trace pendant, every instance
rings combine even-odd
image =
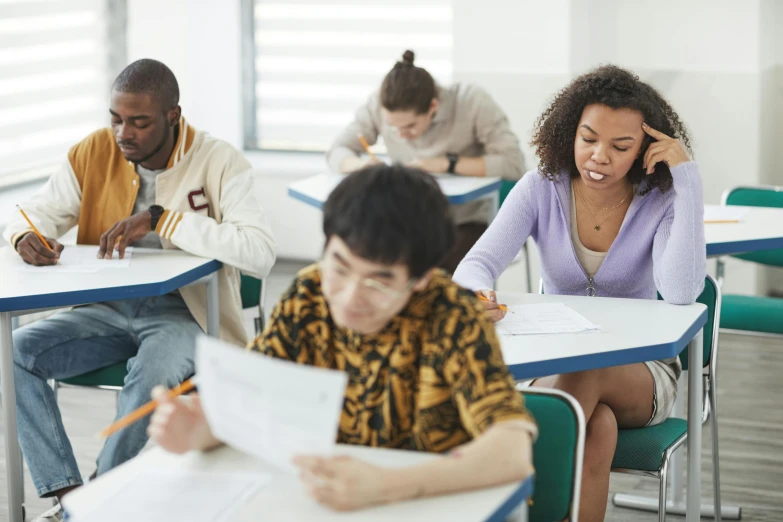
[[[599,231],[600,231],[600,225],[595,225],[594,228],[594,230]]]

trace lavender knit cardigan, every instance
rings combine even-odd
[[[570,181],[565,172],[552,182],[535,171],[527,173],[510,193],[500,211],[487,230],[458,266],[453,278],[458,284],[473,290],[490,288],[516,255],[528,237],[532,237],[538,247],[543,283],[548,294],[581,295],[592,294],[605,297],[656,299],[656,290],[668,302],[674,304],[692,304],[702,291],[706,272],[706,250],[704,233],[702,181],[695,161],[672,167],[673,188],[663,194],[656,188],[645,195],[634,197],[618,234],[594,278],[589,278],[576,257],[570,234]]]

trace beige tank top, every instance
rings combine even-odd
[[[573,189],[570,192],[570,227],[571,237],[577,259],[589,277],[593,277],[601,265],[606,255],[606,252],[596,252],[585,247],[581,242],[578,235],[577,218],[575,196]]]

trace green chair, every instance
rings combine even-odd
[[[727,294],[723,296],[720,326],[724,329],[758,333],[777,336],[783,335],[783,298]],[[734,205],[783,208],[783,187],[763,186],[750,187],[740,186],[727,190],[722,196],[722,205]],[[783,267],[783,249],[769,250],[735,255],[732,257],[768,266]],[[722,259],[718,259],[717,273],[719,283],[722,284],[726,265]]]
[[[687,420],[670,417],[663,423],[655,426],[633,429],[624,429],[619,431],[617,446],[612,465],[612,471],[659,478],[659,500],[658,504],[659,522],[664,522],[666,517],[667,484],[669,464],[672,455],[687,440]],[[720,488],[717,413],[717,391],[716,376],[718,337],[721,313],[721,294],[719,285],[709,274],[705,280],[705,287],[697,302],[704,304],[708,307],[708,319],[703,331],[703,364],[702,372],[704,380],[703,415],[702,422],[710,418],[711,424],[713,471],[713,490],[716,518],[720,522]],[[680,354],[683,370],[688,370],[688,352],[686,348]],[[621,495],[614,495],[613,504],[625,506],[631,502],[617,501],[627,496]]]
[[[127,360],[90,372],[70,378],[52,382],[52,387],[56,394],[59,388],[63,385],[74,387],[84,387],[115,391],[121,391],[127,372]],[[264,324],[265,281],[260,280],[246,275],[241,275],[241,284],[240,291],[243,309],[258,307],[258,316],[254,319],[256,334],[260,333]]]
[[[533,447],[533,458],[536,476],[534,492],[528,514],[530,522],[557,522],[568,519],[572,522],[578,522],[578,517],[585,432],[585,421],[582,408],[572,396],[559,390],[518,386],[524,397],[526,406],[535,419],[539,430],[539,435]]]
[[[526,276],[527,291],[532,294],[532,281],[529,250],[528,245],[526,241],[517,255],[513,259],[510,264],[516,264],[524,257],[525,262]],[[499,207],[502,206],[506,198],[517,182],[516,180],[501,180],[501,187],[499,191]]]

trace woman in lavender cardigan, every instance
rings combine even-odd
[[[529,236],[538,246],[545,292],[555,294],[656,299],[656,291],[672,304],[692,304],[702,291],[706,269],[702,185],[697,165],[689,159],[690,144],[687,131],[674,110],[657,91],[626,70],[613,66],[602,66],[578,78],[559,93],[537,122],[533,142],[540,160],[538,171],[529,173],[514,187],[495,220],[457,268],[453,280],[490,298],[485,308],[495,322],[503,317],[491,288]],[[591,521],[604,519],[611,463],[619,429],[657,424],[666,419],[672,408],[681,367],[677,358],[552,376],[536,380],[535,385],[559,388],[573,395],[581,404],[588,422],[579,520]]]

